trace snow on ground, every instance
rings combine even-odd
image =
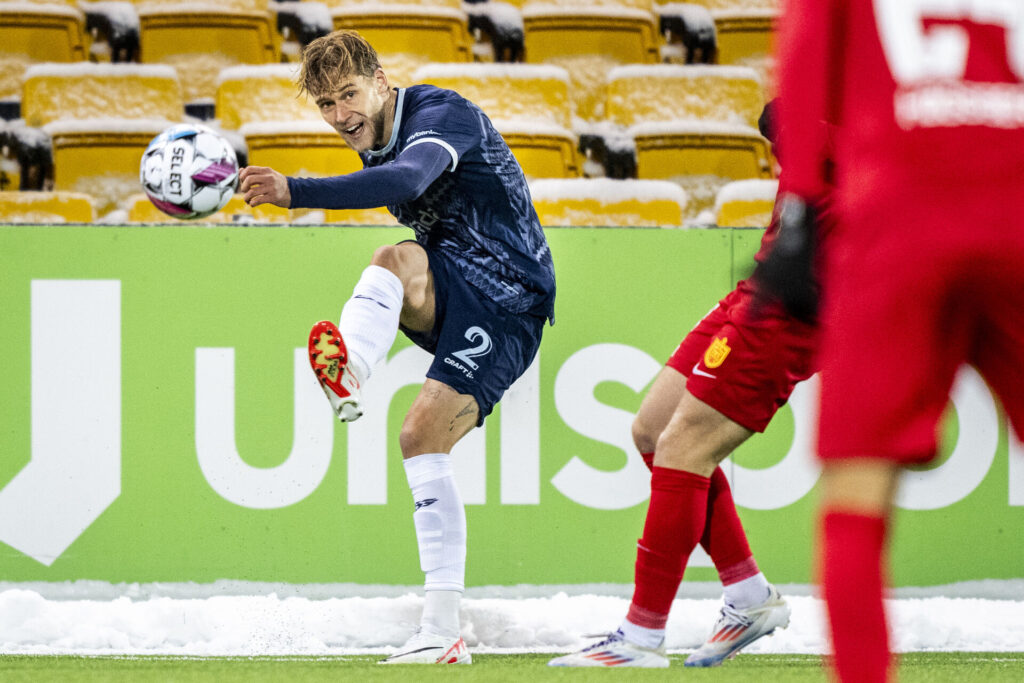
[[[0,584],[0,654],[233,655],[330,655],[387,652],[405,641],[417,624],[423,603],[421,591],[414,587],[335,585],[304,586],[231,582],[208,584],[108,584],[96,581],[55,584]],[[470,587],[462,605],[463,636],[475,653],[567,652],[589,643],[584,634],[617,628],[628,607],[630,586],[601,584],[588,586]],[[897,591],[888,603],[897,651],[946,650],[971,651],[1024,651],[1024,582],[1012,581]],[[790,627],[749,647],[749,653],[820,654],[828,652],[823,604],[807,586],[781,586],[793,610]],[[667,648],[674,653],[694,649],[707,636],[720,608],[717,585],[687,583],[675,605],[668,625]]]

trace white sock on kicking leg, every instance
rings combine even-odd
[[[404,465],[416,507],[413,514],[418,543],[421,567],[425,574],[426,599],[421,625],[446,635],[457,635],[459,631],[459,600],[464,590],[466,547],[466,523],[464,507],[455,482],[449,454],[421,454],[404,460]]]
[[[349,362],[360,381],[366,382],[374,366],[385,358],[396,337],[404,296],[404,289],[400,279],[390,271],[380,266],[370,265],[364,271],[353,291],[352,297],[344,305],[338,326],[350,356]]]

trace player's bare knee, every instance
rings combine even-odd
[[[403,261],[403,255],[397,245],[383,245],[375,250],[371,260],[371,264],[382,267],[401,277]]]
[[[424,434],[422,430],[418,428],[413,420],[412,422],[407,418],[401,429],[399,436],[399,443],[403,458],[407,459],[425,453],[431,452],[428,446],[428,439],[424,438]]]
[[[659,432],[640,415],[637,415],[632,424],[632,436],[634,444],[640,454],[653,452],[656,448]]]

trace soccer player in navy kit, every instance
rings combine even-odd
[[[309,339],[310,363],[341,421],[355,420],[363,413],[359,389],[389,350],[399,329],[435,357],[421,390],[405,418],[399,440],[415,505],[414,518],[425,584],[425,606],[419,630],[385,663],[470,663],[471,657],[460,635],[459,601],[464,589],[467,523],[448,454],[458,440],[481,422],[536,356],[545,324],[554,318],[555,279],[552,259],[519,164],[482,110],[454,92],[426,85],[392,89],[373,48],[354,31],[338,31],[311,42],[304,51],[299,86],[314,99],[323,117],[362,158],[365,169],[348,175],[319,179],[286,177],[270,168],[249,166],[241,171],[241,192],[251,206],[267,203],[288,208],[367,208],[383,206],[414,231],[416,240],[378,248],[342,311],[339,325],[323,320],[314,326]]]

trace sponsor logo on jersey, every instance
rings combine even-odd
[[[439,132],[432,130],[427,130],[423,131],[420,131],[411,135],[407,139],[407,143],[412,141],[419,137],[426,135],[433,135],[440,136]]]
[[[437,498],[429,498],[419,501],[415,501],[415,509],[417,510],[421,508],[430,506],[438,500]]]
[[[472,371],[461,363],[457,361],[450,357],[444,357],[444,363],[462,372],[466,377],[470,379],[475,379]]]
[[[718,338],[716,337],[705,352],[704,357],[704,365],[710,369],[720,367],[732,349],[728,344],[728,337]]]

